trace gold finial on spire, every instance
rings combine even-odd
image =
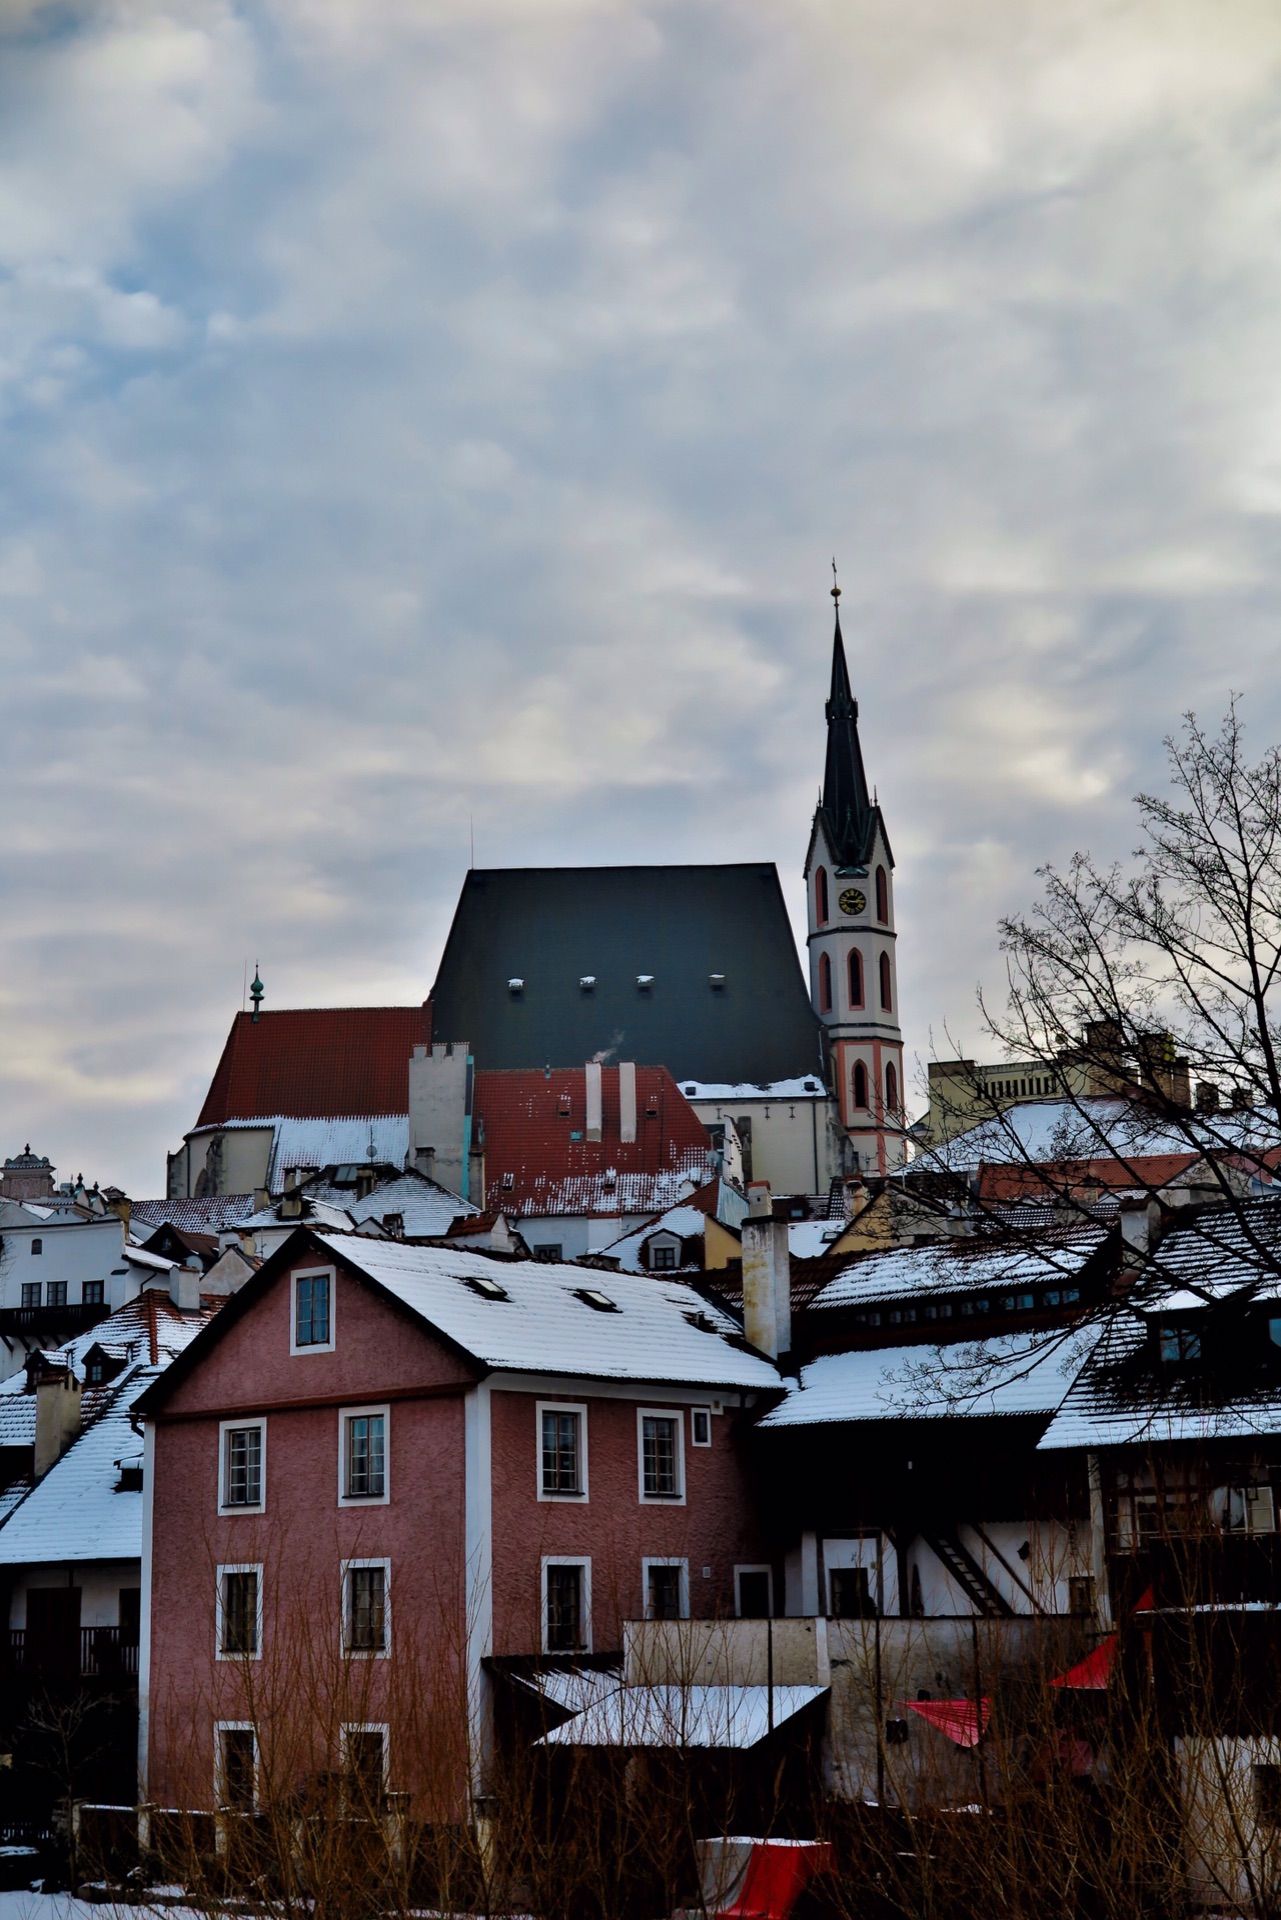
[[[833,556],[832,564],[832,568],[834,584],[831,590],[831,597],[838,603],[841,596],[841,591],[837,579],[837,569],[835,560]]]

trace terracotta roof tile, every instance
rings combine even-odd
[[[284,1010],[236,1016],[196,1125],[217,1125],[232,1119],[285,1116],[301,1118],[403,1114],[408,1110],[408,1063],[413,1046],[430,1041],[430,1008],[418,1006]]]
[[[707,1180],[709,1144],[706,1130],[666,1068],[636,1066],[636,1141],[623,1144],[620,1135],[619,1068],[602,1068],[602,1139],[594,1142],[586,1139],[586,1077],[584,1069],[478,1071],[474,1103],[478,1129],[483,1121],[488,1199],[504,1210],[525,1216],[584,1212],[602,1214],[651,1212],[671,1204],[684,1181],[700,1187]]]

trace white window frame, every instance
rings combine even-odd
[[[774,1618],[774,1600],[773,1567],[766,1563],[736,1563],[733,1568],[733,1578],[735,1617],[742,1618],[739,1576],[743,1574],[765,1574],[768,1582],[768,1595],[769,1617]]]
[[[267,1467],[267,1420],[265,1415],[245,1418],[220,1421],[219,1426],[218,1492],[218,1512],[220,1517],[232,1517],[260,1515],[266,1511]],[[256,1427],[260,1435],[260,1501],[255,1504],[229,1504],[227,1499],[229,1434],[235,1431],[242,1431]]]
[[[584,1629],[583,1642],[576,1652],[590,1654],[593,1650],[592,1598],[592,1563],[590,1555],[543,1555],[540,1565],[540,1638],[543,1654],[565,1655],[566,1649],[551,1649],[548,1643],[548,1568],[554,1566],[574,1566],[580,1568],[582,1575],[580,1591],[582,1624]]]
[[[345,1559],[341,1563],[340,1600],[340,1648],[344,1658],[356,1660],[385,1660],[390,1658],[392,1642],[391,1560],[380,1555]],[[384,1573],[384,1643],[382,1649],[357,1649],[348,1644],[349,1609],[347,1604],[348,1582],[350,1575],[354,1570],[381,1567]]]
[[[637,1411],[637,1483],[640,1504],[671,1508],[686,1505],[686,1480],[684,1454],[685,1446],[683,1408],[660,1407],[639,1407]],[[678,1491],[674,1494],[647,1494],[645,1490],[643,1422],[647,1418],[660,1418],[674,1423],[676,1435],[676,1472]]]
[[[340,1724],[340,1766],[344,1779],[349,1771],[349,1735],[379,1733],[382,1743],[382,1794],[389,1793],[390,1770],[389,1766],[390,1746],[388,1723],[370,1723],[346,1722]]]
[[[710,1404],[690,1406],[690,1443],[693,1448],[712,1448],[712,1408]],[[708,1437],[704,1440],[697,1439],[696,1418],[700,1414],[706,1415]]]
[[[536,1401],[536,1424],[535,1433],[536,1453],[535,1464],[537,1497],[540,1502],[576,1505],[587,1504],[589,1496],[588,1463],[588,1403],[546,1399]],[[544,1491],[542,1477],[542,1425],[544,1412],[577,1414],[579,1418],[581,1491],[573,1494]]]
[[[335,1267],[317,1267],[294,1271],[290,1277],[290,1314],[289,1327],[291,1356],[301,1357],[335,1350],[337,1276]],[[297,1343],[297,1292],[298,1282],[323,1277],[329,1279],[329,1339],[327,1343]]]
[[[227,1797],[223,1758],[222,1734],[226,1732],[250,1732],[253,1737],[253,1796],[252,1811],[257,1812],[259,1803],[260,1775],[260,1745],[257,1727],[253,1722],[245,1720],[224,1720],[214,1721],[214,1773],[215,1803],[217,1807],[235,1811],[240,1809],[231,1809]]]
[[[649,1270],[653,1272],[669,1272],[677,1270],[681,1265],[682,1244],[681,1237],[668,1230],[661,1230],[650,1236],[646,1243],[646,1251],[649,1258]],[[674,1257],[671,1267],[660,1266],[653,1257],[659,1245],[674,1252]]]
[[[219,1563],[216,1570],[215,1656],[218,1661],[237,1663],[247,1660],[256,1661],[263,1657],[264,1574],[263,1563]],[[227,1575],[251,1573],[257,1575],[256,1596],[255,1646],[251,1653],[224,1651],[224,1582]]]
[[[389,1504],[390,1494],[391,1421],[389,1403],[347,1406],[340,1409],[338,1431],[338,1506],[362,1508]],[[353,1418],[382,1416],[384,1424],[384,1492],[380,1495],[353,1495],[346,1492],[348,1473],[348,1422]]]
[[[645,1619],[655,1618],[650,1609],[650,1569],[657,1567],[675,1567],[680,1569],[678,1619],[690,1619],[690,1595],[689,1562],[687,1558],[672,1556],[644,1556],[642,1560],[642,1612]]]

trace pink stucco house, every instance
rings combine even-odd
[[[241,1804],[336,1776],[410,1794],[418,1818],[457,1818],[486,1780],[494,1664],[515,1657],[599,1656],[621,1648],[623,1620],[654,1615],[730,1616],[759,1609],[770,1578],[755,1538],[742,1446],[746,1409],[782,1385],[774,1364],[744,1343],[732,1317],[682,1281],[298,1230],[143,1398],[146,1505],[140,1663],[140,1762],[145,1800],[193,1808]]]

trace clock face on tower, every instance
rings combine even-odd
[[[849,888],[840,893],[838,902],[841,912],[846,915],[853,916],[861,914],[865,911],[867,903],[865,894],[856,888]]]

